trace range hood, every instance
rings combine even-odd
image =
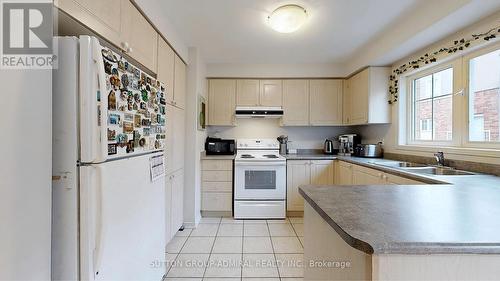
[[[256,106],[258,107],[236,107],[235,116],[238,118],[278,118],[282,117],[283,113],[283,109],[280,107],[262,107]]]

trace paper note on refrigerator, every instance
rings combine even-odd
[[[164,162],[163,158],[164,159],[163,155],[157,155],[159,156],[154,156],[150,158],[150,166],[151,180],[152,182],[164,176],[165,170]]]

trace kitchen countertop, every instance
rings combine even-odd
[[[353,247],[368,254],[500,254],[500,177],[480,174],[463,176],[425,176],[373,164],[373,162],[390,161],[385,159],[373,159],[339,156],[340,160],[430,183],[426,185],[414,185],[316,186],[312,185],[299,187],[299,192],[305,199],[346,242]]]
[[[201,160],[234,160],[234,159],[236,155],[207,155],[205,151],[201,152]]]

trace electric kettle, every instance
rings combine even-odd
[[[329,139],[326,139],[324,144],[324,148],[323,150],[324,154],[334,154],[334,148],[333,141]]]

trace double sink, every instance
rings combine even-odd
[[[467,175],[474,175],[474,173],[466,171],[461,170],[457,170],[451,167],[433,166],[422,164],[407,162],[375,162],[372,164],[394,168],[398,168],[410,172],[418,174],[437,175],[448,175],[452,176]]]

